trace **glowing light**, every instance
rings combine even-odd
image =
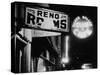
[[[82,65],[81,68],[84,69],[88,69],[92,68],[92,65],[90,63],[86,63]]]
[[[62,57],[62,63],[68,63],[69,62],[69,58],[68,57],[64,57],[63,59]]]
[[[69,46],[68,42],[69,40],[69,36],[65,36],[65,51],[63,55],[63,57],[61,61],[61,63],[65,63],[65,64],[69,63],[69,58],[68,54]]]
[[[78,15],[78,18],[77,16],[73,23],[72,27],[72,31],[75,36],[81,39],[83,39],[89,37],[93,32],[93,24],[92,23],[87,17],[83,16],[82,17],[81,19]]]

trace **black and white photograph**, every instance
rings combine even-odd
[[[67,4],[60,4],[32,2],[17,2],[17,1],[11,3],[11,72],[16,73],[26,73],[45,72],[63,71],[76,70],[80,70],[97,69],[98,67],[98,63],[97,57],[98,53],[97,44],[97,19],[97,8],[99,7],[95,6],[73,5]]]

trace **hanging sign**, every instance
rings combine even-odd
[[[25,24],[31,27],[38,28],[39,29],[43,29],[50,30],[53,31],[51,30],[58,31],[68,32],[68,15],[64,14],[64,13],[52,10],[41,8],[34,8],[26,7],[25,22]]]

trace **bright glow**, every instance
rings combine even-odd
[[[69,58],[68,53],[69,47],[68,43],[69,39],[69,36],[66,36],[65,39],[65,44],[66,44],[65,48],[65,52],[61,61],[61,63],[69,63]]]
[[[92,65],[90,63],[86,63],[82,65],[81,68],[84,69],[88,69],[92,68]]]
[[[89,37],[93,32],[93,27],[92,23],[87,17],[83,16],[82,17],[81,19],[79,16],[74,20],[72,27],[72,31],[75,36],[81,39],[83,39]]]
[[[65,63],[65,64],[69,62],[69,58],[68,57],[64,57],[64,59],[63,57],[61,63]]]

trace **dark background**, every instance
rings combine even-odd
[[[89,63],[92,64],[92,67],[95,68],[97,67],[97,7],[81,6],[64,5],[59,5],[51,4],[50,7],[51,9],[63,12],[67,14],[68,14],[70,23],[69,24],[70,30],[69,34],[70,38],[70,42],[69,40],[70,46],[69,55],[71,59],[70,64],[72,66],[71,68],[75,69],[79,69],[81,65],[85,63]],[[71,24],[72,26],[73,20],[78,16],[86,16],[92,21],[94,29],[93,28],[93,33],[89,38],[83,39],[79,39],[75,37],[72,33],[71,28]]]

